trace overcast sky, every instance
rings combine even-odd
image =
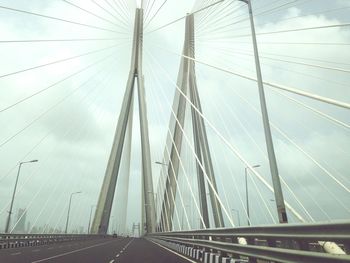
[[[34,0],[0,0],[0,40],[71,39],[101,39],[84,41],[13,43],[1,43],[0,102],[0,231],[3,230],[19,162],[38,158],[39,163],[23,164],[11,223],[16,223],[18,207],[27,209],[27,221],[34,227],[64,227],[70,192],[79,191],[83,193],[74,197],[71,218],[71,230],[83,226],[86,231],[91,206],[96,204],[111,146],[129,70],[135,1],[71,0],[74,4],[95,14],[90,14],[61,0],[48,1]],[[350,182],[349,174],[350,146],[349,126],[350,120],[349,110],[288,93],[279,94],[276,90],[266,86],[266,95],[277,159],[286,200],[308,221],[317,220],[348,219],[350,214]],[[350,4],[347,0],[279,1],[252,0],[253,4],[264,80],[309,92],[350,104],[349,76],[350,64],[350,29],[345,26],[285,33],[258,35],[262,33],[291,29],[343,24],[348,22]],[[163,160],[176,80],[179,68],[184,37],[184,19],[163,28],[157,28],[216,1],[182,1],[168,0],[154,19],[153,16],[164,1],[144,1],[145,17],[144,58],[143,62],[151,147],[154,188],[159,190],[158,180],[162,167],[153,163]],[[204,114],[230,144],[252,165],[259,164],[258,172],[270,183],[270,178],[256,83],[197,63],[196,70],[199,91]],[[246,5],[239,1],[225,2],[195,15],[196,58],[218,67],[256,77]],[[245,208],[244,165],[212,129],[207,125],[209,140],[220,196],[227,210],[237,225],[237,218],[232,209],[238,210],[242,224],[246,224]],[[180,169],[179,180],[180,192],[192,228],[198,227],[199,218],[191,192],[197,196],[195,162],[191,145],[193,141],[188,104],[181,157],[185,172]],[[140,183],[141,169],[138,106],[134,103],[134,114],[131,169],[127,227],[140,221]],[[253,224],[269,224],[276,220],[273,194],[255,177],[249,176],[251,219]],[[125,199],[120,194],[126,180],[121,171],[111,222],[115,228],[120,228],[120,208]],[[79,25],[8,10],[3,7],[10,7],[80,23]],[[345,124],[347,128],[322,117],[290,99],[296,100],[329,115]],[[180,228],[186,217],[178,194],[175,227]],[[83,56],[25,72],[4,76],[10,73],[78,55]],[[318,65],[314,67],[286,62],[281,60]],[[288,211],[292,222],[297,222],[296,218]],[[272,218],[267,211],[265,205],[271,210]],[[158,198],[164,194],[160,191],[156,193]],[[187,186],[186,175],[191,184]]]

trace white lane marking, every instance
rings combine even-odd
[[[182,258],[187,260],[192,263],[196,263],[196,261],[194,261],[176,252],[169,249],[164,246],[157,243],[151,240],[147,239],[149,241],[163,248],[164,249],[165,249],[170,252]]]
[[[15,253],[11,253],[12,257],[13,256],[21,254],[21,252],[17,252]]]
[[[60,257],[70,254],[85,250],[91,248],[100,246],[110,243],[114,242],[116,240],[111,240],[113,241],[108,241],[103,243],[97,244],[87,247],[79,249],[64,253],[60,254],[50,257],[34,261],[30,262],[32,263],[36,263],[50,260],[51,259]]]
[[[32,252],[39,252],[41,250],[39,249],[34,249],[36,250],[32,250]]]
[[[114,263],[116,261],[114,259],[109,262],[110,263]]]
[[[119,254],[116,255],[116,257],[117,259],[120,255],[121,254],[125,251],[123,250],[126,250],[129,245],[131,244],[134,239],[134,238],[130,240],[123,248],[119,253]]]
[[[54,249],[54,247],[48,247],[50,248],[46,248],[49,250]]]
[[[123,248],[124,250],[127,249],[128,246],[133,242],[134,238]]]

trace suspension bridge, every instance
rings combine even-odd
[[[0,262],[104,262],[108,263],[127,262],[350,262],[350,184],[348,164],[350,159],[350,93],[348,87],[350,79],[350,29],[348,1],[299,0],[202,0],[183,1],[163,0],[93,0],[19,1],[1,0],[0,5],[1,98],[0,103],[0,188]]]

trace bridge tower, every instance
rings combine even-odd
[[[130,71],[119,117],[115,133],[114,140],[100,193],[92,226],[91,233],[96,234],[106,234],[108,229],[109,222],[118,175],[124,147],[127,127],[132,125],[132,119],[133,97],[135,86],[135,80],[137,80],[138,96],[140,123],[142,161],[142,208],[145,212],[145,219],[146,231],[150,233],[155,231],[155,208],[151,167],[150,150],[148,127],[147,112],[145,99],[144,80],[142,69],[142,53],[143,31],[143,8],[137,8],[135,16],[132,54]]]
[[[135,232],[137,229],[138,233],[138,237],[140,237],[141,233],[141,228],[140,223],[133,223],[132,230],[132,236],[135,237]]]
[[[222,211],[218,200],[213,191],[217,192],[217,188],[212,161],[208,141],[206,129],[203,119],[193,107],[191,107],[192,126],[195,150],[198,160],[203,166],[201,167],[196,160],[197,177],[201,215],[203,219],[202,228],[209,228],[209,222],[208,207],[206,195],[206,184],[202,167],[204,167],[204,170],[214,190],[210,187],[209,192],[214,221],[215,227],[224,227]],[[167,165],[167,176],[165,186],[165,190],[160,220],[161,227],[162,231],[171,231],[175,205],[175,198],[177,187],[176,181],[178,176],[182,138],[182,132],[180,128],[184,126],[186,107],[187,102],[183,95],[176,91],[173,106],[173,110],[176,114],[176,118],[171,118],[170,125],[172,132],[170,156]],[[194,61],[185,57],[195,58],[194,18],[193,14],[188,14],[186,20],[185,37],[181,62],[177,80],[177,85],[181,90],[183,94],[189,95],[191,103],[202,113],[200,98],[197,87]]]

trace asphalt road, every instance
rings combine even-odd
[[[38,263],[42,262],[59,263],[134,263],[142,262],[147,263],[160,263],[164,262],[169,263],[186,263],[191,262],[151,242],[141,238],[106,238],[86,241],[60,243],[42,246],[8,249],[4,249],[0,250],[0,263]]]

